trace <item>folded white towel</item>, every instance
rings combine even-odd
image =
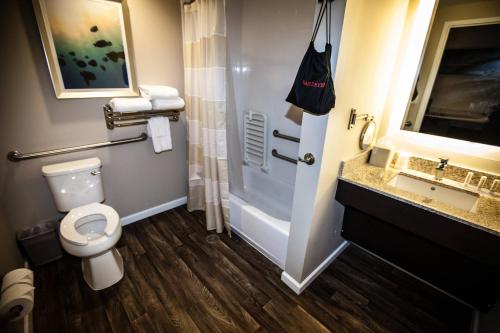
[[[151,85],[139,85],[141,96],[150,99],[150,100],[155,99],[167,99],[178,98],[179,94],[177,89],[169,86]]]
[[[152,99],[151,102],[153,110],[176,110],[183,109],[185,105],[185,104],[184,100],[180,97],[176,97],[178,98],[170,99]]]
[[[110,100],[109,104],[113,109],[115,111],[120,112],[124,112],[145,111],[152,110],[152,104],[147,98],[139,97],[137,98],[114,98]]]
[[[152,140],[155,153],[161,153],[162,151],[171,150],[172,146],[170,126],[168,117],[153,117],[148,120],[147,129],[148,135]]]

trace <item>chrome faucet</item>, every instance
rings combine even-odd
[[[446,168],[448,164],[449,158],[439,158],[440,161],[435,169],[435,180],[442,180],[443,176],[444,176],[445,168]]]

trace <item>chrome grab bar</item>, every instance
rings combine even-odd
[[[74,152],[87,150],[130,143],[144,141],[148,138],[146,133],[142,133],[140,136],[131,138],[116,140],[109,141],[91,144],[64,148],[32,153],[22,153],[16,150],[14,151],[10,151],[7,155],[7,159],[13,162],[16,162],[24,160],[44,157]]]
[[[284,155],[279,154],[277,150],[275,149],[273,149],[272,152],[272,156],[294,164],[297,164],[298,162],[297,160]]]
[[[273,132],[273,136],[276,137],[286,140],[292,141],[295,142],[300,143],[300,138],[295,137],[283,134],[282,134],[277,130],[275,129]]]

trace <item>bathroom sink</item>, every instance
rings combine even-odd
[[[429,203],[433,200],[435,200],[466,211],[474,211],[479,196],[477,194],[465,192],[459,189],[455,189],[445,186],[441,186],[426,180],[427,179],[419,179],[402,174],[398,174],[389,181],[388,185],[396,188],[402,190],[426,197],[423,201],[425,203]]]

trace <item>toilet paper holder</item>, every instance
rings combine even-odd
[[[32,311],[34,303],[34,292],[35,288],[33,284],[33,280],[34,276],[32,271],[26,268],[20,268],[9,272],[3,277],[0,292],[0,328],[9,321],[14,321],[22,318],[29,314]]]

